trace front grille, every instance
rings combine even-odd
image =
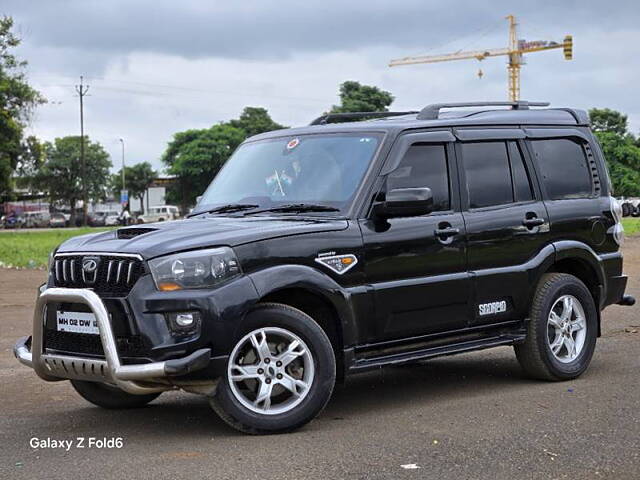
[[[92,335],[67,332],[61,332],[54,330],[46,329],[44,337],[44,348],[72,354],[85,354],[104,357],[104,353],[99,335]],[[116,340],[118,352],[121,356],[142,356],[145,352],[145,346],[141,336],[116,336]]]
[[[126,296],[139,278],[144,272],[144,264],[137,256],[113,255],[96,255],[87,254],[83,255],[56,255],[52,270],[55,286],[73,288],[90,288],[99,294],[117,297]],[[94,260],[97,265],[94,271],[87,271],[82,264],[88,260]]]

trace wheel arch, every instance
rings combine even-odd
[[[310,316],[322,327],[332,343],[336,357],[338,378],[342,380],[344,372],[344,346],[353,344],[356,338],[356,328],[355,317],[351,304],[350,293],[327,275],[307,266],[291,265],[283,265],[269,268],[249,275],[255,286],[258,296],[257,303],[275,302],[284,304],[298,309]]]
[[[581,280],[591,293],[595,304],[598,317],[598,337],[601,333],[601,305],[605,295],[604,289],[605,285],[604,274],[599,257],[589,246],[580,242],[570,241],[563,241],[555,244],[556,253],[554,262],[542,273],[564,273],[572,275]]]

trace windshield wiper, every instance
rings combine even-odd
[[[199,212],[189,215],[189,217],[203,214],[208,213],[227,213],[240,211],[247,210],[260,207],[258,204],[227,204],[221,206]]]
[[[297,213],[310,212],[339,212],[340,209],[326,205],[305,203],[298,203],[294,204],[287,204],[245,213],[245,215],[266,212],[293,212]]]

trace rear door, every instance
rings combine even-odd
[[[374,340],[380,341],[405,338],[465,328],[468,322],[470,281],[465,264],[465,229],[460,208],[456,165],[453,144],[454,137],[449,131],[405,135],[397,141],[382,171],[383,178],[378,199],[387,191],[396,188],[429,187],[434,196],[434,211],[427,215],[390,219],[381,221],[371,218],[361,220],[366,259],[365,268],[368,282],[374,290],[375,306],[375,319]]]
[[[473,278],[474,291],[473,310],[471,325],[484,325],[525,318],[528,306],[529,263],[533,261],[549,241],[549,225],[547,215],[524,144],[524,132],[518,129],[492,129],[483,131],[458,131],[457,153],[460,173],[463,213],[467,234],[467,266]]]

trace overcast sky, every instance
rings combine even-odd
[[[47,97],[49,103],[39,108],[30,127],[31,132],[46,140],[79,132],[79,109],[74,87],[82,74],[90,87],[85,106],[85,132],[108,150],[117,169],[121,162],[119,137],[125,139],[127,164],[148,161],[161,169],[160,157],[173,133],[190,128],[203,128],[238,116],[245,106],[265,106],[277,122],[292,126],[305,124],[337,102],[338,84],[351,79],[388,90],[397,98],[392,109],[416,109],[433,102],[507,99],[505,57],[389,68],[389,59],[411,55],[445,53],[458,50],[505,47],[508,40],[508,24],[504,16],[511,13],[518,15],[520,39],[561,41],[565,34],[574,35],[574,61],[564,61],[561,49],[530,54],[522,71],[522,99],[551,101],[554,106],[609,107],[628,113],[633,132],[640,131],[640,1],[453,1],[301,0],[223,2],[184,0],[177,2],[153,0],[104,0],[98,1],[2,0],[0,14],[13,16],[23,43],[17,53],[29,62],[28,80]],[[480,67],[484,78],[476,76]]]

